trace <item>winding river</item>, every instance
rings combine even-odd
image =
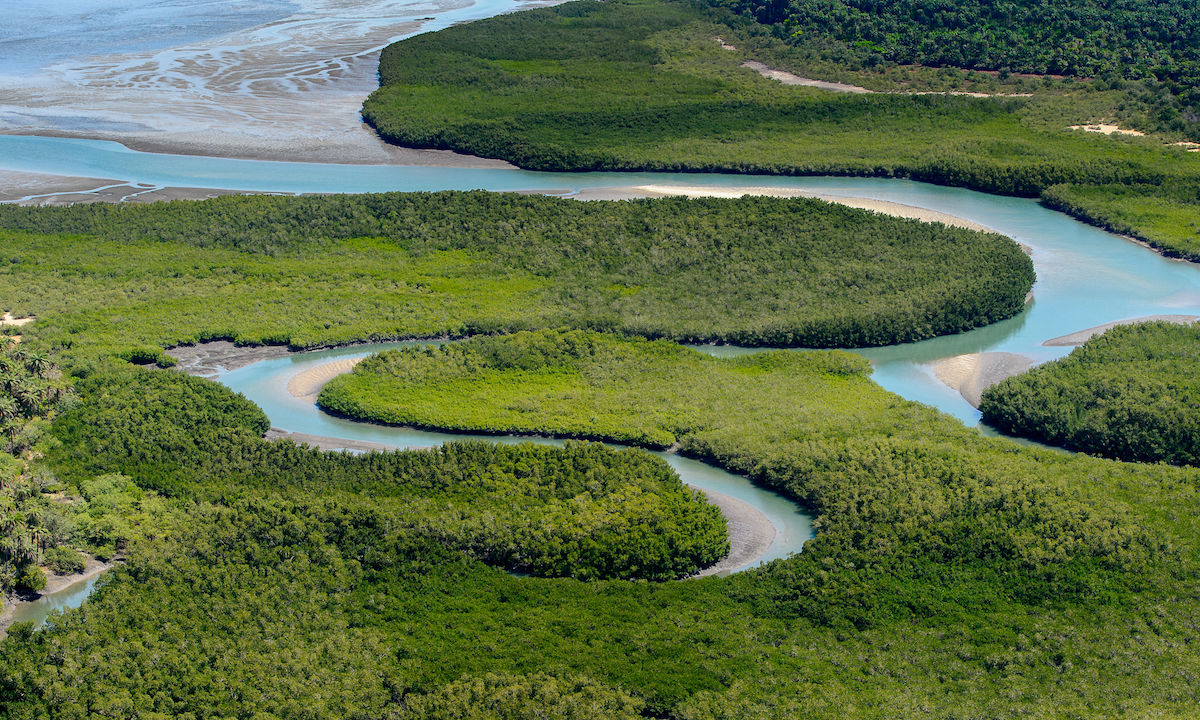
[[[971,332],[910,344],[857,351],[872,362],[875,380],[887,389],[909,399],[932,405],[970,425],[978,425],[980,415],[962,396],[935,377],[934,366],[950,358],[984,352],[1012,353],[1040,363],[1066,354],[1070,346],[1043,346],[1044,341],[1108,322],[1155,315],[1200,315],[1200,266],[1169,260],[1131,241],[1080,223],[1031,201],[895,179],[652,173],[541,173],[503,167],[462,167],[278,162],[142,152],[109,141],[0,134],[0,171],[100,179],[94,187],[115,186],[130,196],[160,188],[180,187],[294,194],[315,193],[460,190],[532,191],[569,197],[625,197],[648,193],[645,186],[732,189],[770,188],[846,198],[866,198],[937,211],[983,225],[1027,245],[1038,274],[1032,301],[1018,317]],[[422,432],[357,423],[324,415],[311,403],[288,393],[287,380],[313,366],[401,344],[393,343],[321,351],[268,360],[219,374],[219,380],[262,406],[275,426],[287,431],[406,447],[425,447],[465,436]],[[791,502],[705,464],[668,454],[664,456],[688,484],[736,498],[757,508],[777,530],[764,556],[748,566],[797,551],[812,534],[810,522]],[[53,607],[74,607],[90,592],[94,580],[46,598],[43,605],[19,611],[37,621]],[[429,9],[433,27],[443,24],[441,17],[487,15],[488,6]],[[750,350],[725,346],[701,348],[718,355]],[[266,14],[285,4],[264,2],[258,8]],[[488,438],[502,443],[520,438]]]

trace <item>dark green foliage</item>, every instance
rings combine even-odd
[[[63,477],[78,478],[103,472],[122,472],[140,484],[171,496],[213,499],[266,488],[282,493],[334,498],[360,513],[368,497],[372,521],[414,535],[428,537],[502,567],[540,575],[584,578],[633,577],[659,580],[686,576],[718,560],[729,551],[721,512],[694,496],[662,461],[636,451],[613,452],[597,445],[571,444],[565,448],[458,443],[434,451],[357,455],[318,452],[258,438],[268,425],[255,406],[213,383],[171,372],[125,372],[89,377],[78,385],[87,402],[63,416],[54,428],[63,445],[51,458]],[[360,562],[375,562],[375,551],[357,547]],[[321,504],[321,512],[337,514],[340,506]],[[355,533],[339,529],[343,544]]]
[[[1184,326],[1166,323],[1147,323],[1112,328],[1073,351],[1067,358],[1047,364],[993,386],[984,393],[980,407],[985,421],[1003,431],[1080,451],[1131,461],[1200,465],[1200,326]]]
[[[44,558],[45,564],[56,573],[64,575],[82,573],[86,566],[86,558],[79,552],[69,547],[57,547],[46,551]]]
[[[535,697],[545,712],[599,711],[701,720],[786,717],[845,718],[908,717],[914,707],[933,717],[1120,717],[1191,712],[1200,696],[1177,677],[1200,666],[1190,640],[1200,608],[1184,589],[1196,574],[1197,471],[1063,456],[982,438],[928,409],[899,400],[869,383],[866,363],[850,354],[773,352],[722,361],[664,343],[548,333],[467,343],[494,374],[480,373],[479,384],[493,388],[492,410],[522,398],[514,377],[555,379],[546,407],[569,419],[587,414],[569,395],[588,384],[608,392],[629,384],[626,418],[648,415],[668,431],[686,432],[684,449],[741,469],[817,507],[820,533],[800,555],[732,578],[660,583],[518,577],[481,564],[470,520],[491,517],[506,532],[527,516],[541,529],[560,492],[575,493],[584,473],[611,490],[609,469],[635,484],[656,479],[660,463],[587,445],[558,449],[457,444],[435,453],[332,455],[253,438],[256,413],[237,397],[167,371],[101,371],[81,381],[83,403],[58,421],[66,443],[53,460],[70,474],[122,468],[160,483],[174,498],[138,497],[126,479],[111,475],[81,483],[90,506],[116,508],[136,528],[120,565],[86,604],[35,634],[19,628],[0,648],[0,701],[11,718],[98,716],[363,718],[518,713]],[[152,445],[160,434],[173,444],[180,423],[195,437],[176,467]],[[436,362],[460,357],[450,352],[409,357],[427,378]],[[120,421],[142,395],[151,398],[139,422]],[[424,389],[441,400],[466,389],[464,375],[455,387]],[[517,545],[533,549],[544,532]]]
[[[9,234],[4,240],[13,260],[0,266],[0,290],[43,318],[34,330],[45,343],[97,345],[133,362],[169,364],[160,348],[212,338],[303,346],[394,337],[465,335],[569,324],[681,340],[824,347],[889,344],[967,330],[1018,313],[1033,279],[1032,264],[1013,242],[999,236],[888,217],[811,200],[765,198],[591,202],[475,192],[291,198],[231,197],[196,203],[163,203],[150,206],[0,207],[0,226],[32,233],[96,233],[92,236]]]
[[[721,50],[711,38],[724,30],[703,12],[684,3],[616,0],[571,4],[495,18],[408,39],[386,48],[381,59],[381,88],[366,101],[363,115],[387,140],[405,145],[444,148],[510,160],[526,168],[563,170],[630,169],[901,176],[1007,194],[1034,196],[1055,183],[1158,182],[1167,177],[1196,172],[1196,158],[1146,142],[1126,142],[1066,130],[1069,120],[1052,127],[1025,122],[1025,111],[1043,100],[900,94],[851,95],[784,86],[739,66],[741,55]]]
[[[727,7],[773,27],[776,34],[797,46],[814,45],[826,38],[843,44],[862,60],[870,58],[911,65],[943,66],[1024,73],[1103,77],[1111,81],[1149,78],[1163,82],[1176,98],[1161,109],[1171,114],[1165,119],[1181,128],[1196,124],[1200,103],[1200,13],[1194,3],[1183,0],[1156,2],[1127,0],[1099,3],[1092,0],[983,2],[964,0],[774,0],[765,3],[754,0],[713,0],[712,4]]]
[[[644,704],[626,693],[585,678],[562,679],[542,673],[518,676],[491,673],[477,678],[467,678],[451,683],[428,695],[413,695],[405,699],[397,720],[522,720],[533,718],[540,720],[636,720],[644,717],[639,711]]]

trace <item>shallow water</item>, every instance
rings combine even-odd
[[[273,427],[289,431],[345,439],[381,443],[402,448],[426,448],[464,439],[477,439],[502,443],[535,442],[561,446],[562,441],[546,438],[438,433],[357,422],[332,416],[320,411],[314,404],[294,397],[287,389],[288,381],[300,372],[338,359],[360,357],[387,349],[431,344],[420,342],[400,342],[323,350],[263,361],[221,374],[217,379],[230,388],[243,394],[266,412]],[[746,479],[698,461],[666,453],[654,453],[667,461],[687,485],[728,495],[751,505],[764,514],[776,528],[776,539],[759,560],[735,570],[743,570],[800,551],[804,542],[813,537],[810,517],[800,511],[793,501],[754,485]]]
[[[772,187],[807,190],[828,195],[878,199],[940,211],[980,223],[1030,247],[1037,274],[1033,303],[1015,318],[974,331],[911,344],[856,351],[871,359],[878,384],[907,398],[932,405],[974,426],[980,415],[959,394],[934,378],[932,367],[938,360],[970,352],[1003,351],[1025,355],[1040,363],[1067,354],[1070,347],[1044,348],[1042,341],[1111,321],[1160,314],[1200,314],[1200,266],[1165,258],[1144,247],[1042,207],[1037,202],[903,180],[876,178],[798,177],[671,173],[546,173],[500,168],[483,169],[269,162],[135,152],[113,142],[0,135],[0,168],[78,176],[104,177],[153,186],[186,186],[297,193],[462,190],[539,190],[568,196],[581,190],[649,185]]]
[[[12,622],[33,622],[36,627],[41,626],[54,611],[65,611],[79,607],[83,602],[93,591],[101,575],[97,575],[86,579],[79,580],[54,593],[45,594],[35,601],[20,604],[14,610],[12,617]]]

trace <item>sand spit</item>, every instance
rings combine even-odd
[[[1032,359],[1022,355],[1004,352],[987,352],[974,354],[961,355],[945,359],[934,365],[934,371],[937,378],[946,385],[958,391],[971,406],[978,408],[983,391],[1006,378],[1021,374],[1034,364]]]
[[[761,558],[770,547],[777,533],[776,529],[767,517],[757,509],[747,503],[727,495],[707,490],[703,492],[710,503],[718,507],[726,519],[731,548],[729,554],[718,563],[698,573],[694,577],[702,577],[726,573],[754,562]]]
[[[1069,129],[1111,135],[1115,134],[1142,137],[1146,136],[1144,132],[1134,130],[1123,129],[1116,125],[1103,123],[1095,123],[1097,124],[1075,125],[1069,126]]]
[[[5,637],[7,628],[13,624],[15,620],[14,616],[17,609],[48,595],[52,595],[78,583],[85,582],[95,577],[114,566],[113,562],[104,562],[88,556],[83,573],[78,574],[58,575],[46,569],[47,585],[41,592],[26,596],[22,596],[13,601],[6,602],[0,612],[0,639]]]
[[[620,190],[624,190],[627,197],[657,197],[670,196],[735,198],[747,195],[757,195],[779,197],[801,197],[812,198],[860,209],[870,210],[883,214],[928,222],[938,222],[951,226],[980,231],[990,231],[987,227],[966,219],[937,211],[878,199],[836,196],[789,188],[759,187],[643,185],[621,189],[606,196],[610,198],[619,197]],[[581,199],[589,199],[585,194],[581,193]]]
[[[858,86],[835,82],[822,81],[801,77],[785,71],[773,69],[758,61],[745,61],[741,66],[754,70],[764,77],[776,80],[786,85],[812,87],[831,91],[858,94],[873,93],[869,89]]]
[[[364,358],[346,358],[317,366],[304,371],[296,375],[289,380],[287,388],[291,395],[299,399],[315,402],[318,395],[323,386],[333,378],[351,372]]]
[[[1074,346],[1081,345],[1091,338],[1101,334],[1110,329],[1117,326],[1148,322],[1165,322],[1186,325],[1192,324],[1200,320],[1200,316],[1194,315],[1172,314],[1162,314],[1115,321],[1044,341],[1042,346],[1053,347]]]
[[[299,444],[305,444],[324,451],[383,452],[398,450],[398,446],[366,441],[362,441],[338,438],[288,431],[277,428],[271,428],[263,437],[268,440],[290,439]],[[407,448],[411,449],[425,449],[423,448]]]

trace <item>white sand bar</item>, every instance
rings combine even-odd
[[[938,362],[934,367],[935,374],[940,381],[959,392],[973,407],[978,407],[982,393],[989,387],[1005,379],[1020,374],[1033,365],[1032,359],[1022,355],[1004,352],[988,352],[955,356]]]
[[[1074,346],[1080,345],[1112,328],[1117,326],[1148,322],[1164,322],[1187,325],[1195,323],[1200,317],[1196,315],[1168,314],[1146,316],[1107,323],[1066,335],[1044,341],[1041,345],[1051,347]]]
[[[845,197],[787,188],[763,187],[724,187],[644,185],[630,188],[630,194],[645,197],[657,197],[670,196],[735,198],[748,195],[782,197],[799,197],[812,198],[860,209],[868,210],[892,216],[931,222],[939,222],[949,226],[981,231],[991,231],[987,227],[969,220],[938,211],[876,199],[856,197]]]

